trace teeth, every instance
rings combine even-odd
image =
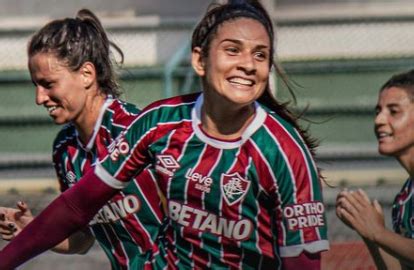
[[[381,132],[377,133],[377,137],[380,138],[388,137],[392,135],[388,134],[390,133]]]
[[[53,112],[57,107],[58,106],[50,106],[52,107],[48,107],[46,108],[49,113]]]
[[[254,83],[253,81],[237,77],[238,78],[233,78],[229,80],[231,83],[235,83],[248,86],[252,86]]]

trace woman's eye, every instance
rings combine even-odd
[[[399,112],[399,110],[390,110],[390,114],[393,116],[397,115]]]
[[[265,60],[267,57],[265,53],[263,52],[256,52],[255,54],[255,58],[259,60]]]
[[[233,47],[228,47],[230,48],[226,48],[226,51],[231,54],[235,54],[238,53],[239,50],[237,48]]]

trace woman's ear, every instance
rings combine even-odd
[[[194,47],[192,51],[192,66],[198,76],[204,76],[205,74],[205,65],[204,58],[202,54],[202,51],[200,47]]]
[[[96,79],[96,70],[94,64],[90,62],[85,62],[81,67],[79,70],[81,76],[82,82],[86,90],[87,89],[88,89],[95,83]]]

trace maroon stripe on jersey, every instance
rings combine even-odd
[[[178,105],[187,103],[191,103],[195,102],[200,93],[193,93],[188,95],[178,96],[162,100],[159,100],[152,103],[146,107],[142,110],[142,113],[146,113],[146,112],[158,107],[161,107],[170,105]]]
[[[133,114],[129,113],[125,110],[124,105],[117,100],[115,100],[110,106],[108,109],[112,110],[114,113],[115,118],[113,119],[113,123],[127,127],[128,126],[137,118],[137,114]]]
[[[147,150],[149,145],[166,135],[172,130],[179,129],[183,126],[190,127],[192,123],[189,121],[181,121],[183,122],[169,123],[161,123],[157,125],[157,127],[152,129],[140,138],[138,142],[135,144],[131,150],[132,154],[126,159],[114,176],[117,180],[125,182],[129,181],[130,178],[134,176],[130,174],[137,172],[136,169],[139,165],[143,166],[147,162],[146,157]],[[182,148],[177,147],[177,151]]]
[[[274,203],[273,207],[275,210],[274,221],[272,221],[270,216],[263,213],[268,213],[268,209],[260,208],[260,213],[257,225],[257,229],[259,237],[258,242],[258,246],[262,253],[272,258],[274,257],[274,253],[272,244],[273,242],[273,236],[271,230],[268,228],[271,228],[270,223],[275,224],[280,234],[277,238],[279,239],[279,244],[285,243],[285,237],[284,230],[281,228],[282,214],[280,198],[278,194],[278,188],[276,180],[267,161],[265,161],[257,148],[253,144],[251,140],[250,140],[245,143],[244,147],[251,157],[256,168],[257,174],[260,180],[259,184]]]
[[[240,250],[240,242],[225,237],[221,237],[222,251],[222,260],[228,265],[237,269],[241,267],[242,257]],[[220,188],[222,193],[221,204],[221,216],[225,217],[230,220],[234,220],[236,221],[241,219],[242,205],[243,199],[240,200],[231,205],[230,206],[224,198],[225,194],[223,194],[223,183],[221,178],[220,180]],[[236,173],[245,180],[249,181],[251,180],[246,179],[246,175],[247,169],[250,164],[249,161],[248,152],[244,151],[239,151],[235,162],[226,174],[229,175]],[[243,192],[248,192],[248,189]]]
[[[144,203],[148,205],[148,206],[161,224],[164,217],[164,214],[161,207],[160,196],[161,195],[157,193],[159,188],[157,184],[157,180],[150,170],[144,170],[133,180],[135,184],[142,194],[146,199]]]
[[[150,238],[149,234],[145,229],[141,222],[139,221],[135,215],[136,214],[131,214],[121,219],[120,221],[130,236],[141,250],[141,252],[144,252],[152,247],[153,243]],[[121,192],[120,197],[125,197],[125,195]],[[118,199],[114,199],[113,201],[120,200]]]
[[[77,141],[75,136],[70,136],[72,137],[68,137],[64,140],[57,143],[53,152],[53,156],[52,159],[53,159],[56,172],[62,173],[63,172],[62,168],[59,167],[63,165],[60,158],[60,157],[64,155],[63,153],[66,153],[67,148],[75,148],[77,144]],[[67,176],[63,175],[58,175],[59,185],[60,183],[60,188],[62,192],[66,190],[67,188],[66,184],[62,181]]]
[[[127,256],[122,246],[122,242],[120,242],[113,230],[112,226],[107,224],[103,224],[102,227],[103,231],[104,231],[108,241],[110,242],[113,248],[112,252],[118,263],[119,263],[120,269],[128,269],[128,263]]]
[[[72,161],[75,155],[77,155],[79,152],[79,150],[71,145],[66,148],[67,155],[63,161],[66,169],[65,170],[66,172],[70,172],[74,173],[75,170],[73,165]],[[67,176],[62,176],[65,177]]]
[[[196,209],[204,209],[203,200],[204,202],[205,193],[196,186],[205,187],[205,182],[200,182],[199,178],[194,181],[191,177],[195,173],[201,174],[202,179],[206,179],[211,173],[218,161],[221,151],[208,145],[207,144],[197,163],[194,168],[190,168],[186,175],[187,179],[186,204]],[[193,267],[202,269],[209,264],[208,257],[209,259],[208,253],[202,249],[202,243],[199,236],[199,231],[189,227],[183,229],[183,237],[192,244],[192,252],[190,255],[194,264]],[[190,224],[193,224],[194,220],[190,220]]]
[[[107,147],[112,141],[110,133],[105,129],[101,127],[99,130],[95,140],[95,145],[96,149],[95,151],[98,160],[102,160],[104,157],[108,156],[108,151]]]
[[[167,241],[167,247],[166,251],[167,255],[166,260],[168,265],[168,269],[177,269],[178,261],[177,253],[176,250],[175,241],[174,230],[170,224],[167,228],[166,236],[165,237]]]
[[[308,171],[310,164],[308,164],[304,153],[296,140],[286,130],[275,118],[268,116],[265,121],[265,125],[273,136],[278,139],[279,144],[286,157],[293,174],[293,178],[296,189],[296,203],[300,204],[313,201],[312,188],[312,177]],[[304,228],[303,231],[304,242],[314,241],[315,239],[319,239],[318,233],[316,228]]]
[[[191,137],[193,135],[191,122],[187,121],[179,123],[183,128],[174,129],[165,148],[161,153],[164,155],[171,155],[177,162],[181,158],[183,151],[187,142]],[[166,234],[166,238],[168,243],[169,248],[167,250],[168,255],[167,258],[168,264],[170,268],[174,269],[178,263],[178,259],[176,255],[175,244],[175,233],[172,226],[168,226]],[[162,173],[158,173],[158,181],[161,192],[165,195],[168,201],[169,196],[168,191],[168,187],[170,183],[171,177]]]
[[[87,171],[91,168],[92,164],[91,164],[93,157],[92,153],[89,152],[85,154],[87,155],[87,156],[85,160],[83,160],[84,163],[81,169],[82,171],[82,175],[85,175]]]

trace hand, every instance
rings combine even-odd
[[[346,189],[342,191],[337,195],[336,204],[336,214],[339,219],[346,225],[352,229],[354,229],[352,225],[345,219],[342,213],[343,205],[342,207],[343,200],[346,200],[346,197],[348,193],[348,190]]]
[[[8,241],[12,240],[15,236],[19,234],[22,229],[33,220],[33,216],[31,212],[26,203],[20,201],[17,204],[17,209],[15,208],[0,207],[0,232],[1,238]]]
[[[353,229],[365,239],[375,242],[376,237],[380,237],[385,228],[383,211],[379,203],[375,199],[372,203],[371,201],[365,192],[360,189],[357,191],[343,191],[338,194],[336,205],[336,212],[338,217],[346,224]]]

